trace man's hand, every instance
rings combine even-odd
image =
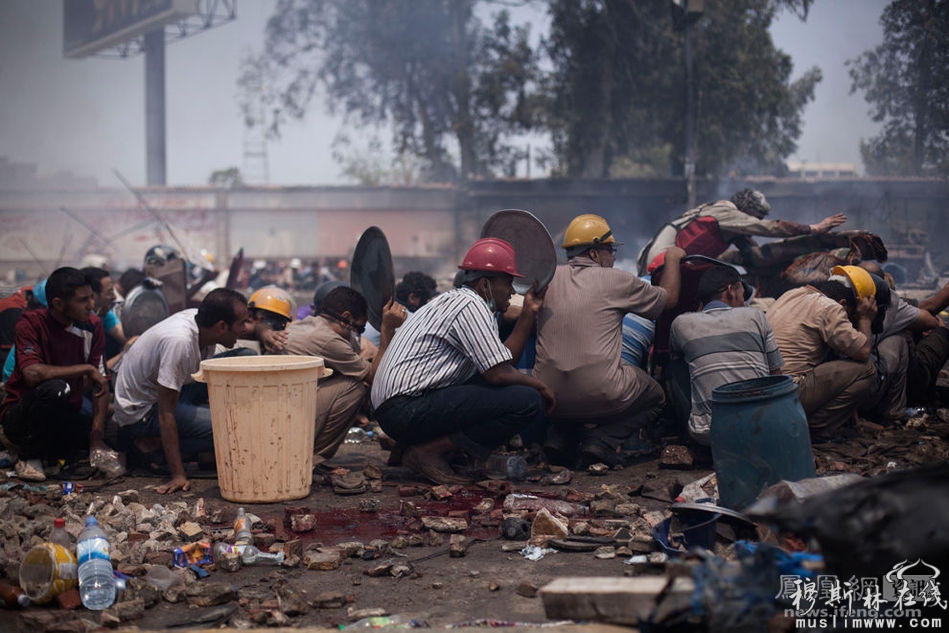
[[[535,317],[539,312],[542,307],[547,290],[549,286],[545,286],[543,290],[537,292],[537,282],[535,281],[524,297],[522,311],[530,314]]]
[[[407,317],[407,309],[393,299],[390,299],[385,305],[383,309],[381,328],[389,328],[393,331],[404,323]]]
[[[680,260],[686,256],[687,254],[683,249],[677,246],[671,246],[665,250],[665,262],[667,262],[671,259],[676,260]]]
[[[156,490],[159,494],[168,494],[180,490],[184,492],[190,490],[190,482],[186,477],[182,476],[172,477],[171,481],[164,485],[158,487]]]
[[[107,393],[109,389],[108,379],[99,372],[98,369],[90,365],[87,371],[87,375],[92,383],[93,397],[99,397]]]
[[[875,297],[866,297],[858,300],[856,310],[856,316],[858,320],[864,318],[872,321],[875,317],[878,311]]]
[[[820,222],[810,226],[811,230],[813,234],[823,234],[840,225],[846,222],[847,216],[843,213],[837,213],[824,219]]]
[[[550,415],[556,407],[556,397],[550,388],[545,385],[542,382],[538,389],[544,401],[544,410],[546,415]]]
[[[257,334],[260,342],[265,351],[272,353],[281,353],[285,349],[288,338],[288,332],[285,330],[278,331],[268,328],[259,328]]]

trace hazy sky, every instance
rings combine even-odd
[[[117,168],[135,185],[145,184],[144,117],[144,56],[121,60],[94,58],[72,60],[62,57],[62,0],[0,0],[0,156],[12,161],[36,164],[41,177],[62,170],[97,178],[102,186],[120,186],[110,170]],[[264,25],[275,4],[274,0],[240,0],[237,20],[169,45],[166,52],[167,179],[169,184],[205,184],[211,171],[243,164],[243,130],[235,86],[242,55],[262,48]],[[850,96],[845,62],[882,41],[879,17],[886,0],[817,0],[805,24],[789,13],[782,14],[772,30],[776,45],[793,56],[796,77],[815,64],[822,69],[824,78],[806,111],[804,130],[795,159],[813,162],[852,162],[862,173],[857,142],[874,134],[878,127],[867,116],[868,106],[859,95]],[[319,102],[305,122],[288,124],[281,139],[268,144],[270,182],[274,184],[344,184],[330,154],[330,144],[341,124],[324,116]]]

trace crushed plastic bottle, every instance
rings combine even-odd
[[[374,438],[374,432],[370,430],[366,430],[360,427],[351,427],[348,432],[344,441],[349,444],[371,442]]]
[[[510,481],[521,481],[526,477],[528,469],[527,463],[524,457],[517,455],[512,455],[492,454],[485,460],[485,469],[487,477],[491,479],[502,479]]]
[[[425,626],[425,624],[414,619],[410,619],[397,614],[389,616],[376,616],[363,618],[347,625],[339,625],[339,630],[375,629],[382,628],[416,628]]]

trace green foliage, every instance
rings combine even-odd
[[[663,175],[680,174],[684,151],[685,81],[682,28],[686,18],[666,0],[550,0],[551,32],[545,44],[555,69],[549,80],[549,124],[560,171],[568,175],[604,177],[613,173],[612,164],[618,161],[641,165],[647,160],[650,172]],[[815,67],[793,83],[791,58],[774,47],[768,31],[777,9],[787,7],[804,17],[811,0],[723,0],[705,3],[705,13],[692,21],[693,61],[696,92],[696,173],[701,174],[779,172],[801,133],[801,113],[821,76]],[[656,150],[672,146],[672,153]]]
[[[414,155],[424,160],[427,180],[442,181],[487,175],[510,160],[504,138],[531,128],[537,107],[530,93],[537,71],[535,55],[528,42],[529,28],[511,25],[507,11],[497,11],[488,27],[474,14],[475,0],[280,0],[268,24],[265,53],[252,64],[263,68],[270,86],[271,131],[277,133],[288,119],[304,117],[319,89],[323,91],[329,112],[344,114],[348,123],[363,126],[390,126],[393,131],[392,145],[397,155]]]
[[[208,182],[210,185],[224,188],[233,188],[242,186],[244,184],[242,175],[238,167],[230,167],[223,169],[213,171],[209,177]]]
[[[884,123],[880,135],[861,143],[861,154],[868,173],[874,175],[921,176],[949,176],[949,18],[949,0],[895,0],[886,7],[881,18],[884,34],[884,43],[848,63],[852,83],[851,94],[860,90],[871,105],[870,113],[874,121]]]

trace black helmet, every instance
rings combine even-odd
[[[319,314],[323,303],[327,295],[336,288],[341,287],[349,287],[349,284],[342,281],[326,281],[317,286],[315,290],[312,307],[314,314]]]
[[[178,250],[171,246],[164,244],[159,244],[150,248],[146,253],[144,261],[145,265],[156,266],[164,266],[169,260],[181,258]]]
[[[891,294],[891,289],[885,280],[879,276],[871,273],[870,275],[874,283],[875,289],[875,298],[877,305],[877,313],[872,323],[871,332],[877,334],[882,333],[885,316],[888,308],[891,304],[892,299]]]

